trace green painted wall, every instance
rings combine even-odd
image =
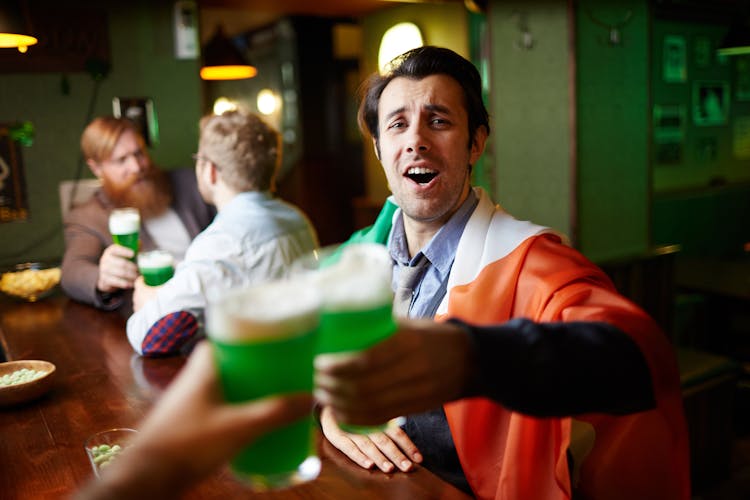
[[[681,115],[680,139],[656,140],[656,134],[663,127],[655,127],[655,141],[652,159],[654,167],[654,193],[661,193],[689,189],[706,188],[713,183],[750,181],[750,151],[744,151],[744,157],[739,157],[734,151],[736,127],[742,126],[742,120],[750,120],[750,56],[732,57],[720,57],[714,52],[726,31],[726,27],[714,24],[703,24],[655,19],[653,25],[652,67],[653,71],[652,87],[655,112],[657,107],[679,107]],[[727,105],[723,123],[708,124],[696,111],[700,101],[696,98],[697,89],[704,85],[726,85],[724,97]],[[666,37],[677,37],[683,41],[685,49],[685,81],[667,81],[664,74],[664,41]],[[739,87],[738,65],[746,65],[744,88]],[[660,154],[661,148],[669,148],[677,154]],[[750,135],[750,130],[739,136],[747,142]],[[704,55],[700,55],[702,44],[708,44]],[[667,128],[666,133],[674,131]]]
[[[37,130],[33,146],[22,148],[30,210],[30,220],[0,224],[0,264],[60,257],[64,249],[58,194],[58,182],[75,176],[79,154],[78,144],[94,89],[93,79],[85,73],[69,73],[70,94],[65,96],[61,90],[62,75],[58,73],[2,73],[0,77],[0,123],[31,121]],[[189,165],[197,142],[197,121],[200,116],[201,91],[197,60],[177,60],[173,55],[172,2],[140,0],[104,4],[80,0],[66,3],[72,6],[89,6],[105,9],[108,14],[112,71],[101,83],[93,108],[95,115],[112,114],[112,98],[116,96],[128,97],[145,96],[153,99],[159,120],[161,140],[151,151],[156,162],[167,169]],[[91,175],[85,166],[86,177]]]
[[[620,0],[608,2],[587,1],[578,4],[576,15],[576,53],[578,162],[577,201],[578,227],[578,246],[590,259],[603,260],[640,253],[649,247],[650,186],[648,130],[650,117],[649,88],[649,12],[646,0]],[[620,32],[622,43],[616,47],[608,43],[609,31],[599,22],[614,25],[628,19]]]
[[[491,40],[490,107],[492,151],[494,158],[494,198],[516,217],[549,226],[570,235],[573,230],[570,205],[572,180],[571,163],[571,130],[569,71],[570,54],[568,46],[569,34],[566,2],[557,0],[530,2],[519,1],[492,3],[488,13]],[[518,47],[522,37],[519,14],[523,15],[533,40],[533,47],[527,50]]]
[[[653,70],[652,87],[655,118],[664,107],[673,110],[677,117],[654,123],[652,158],[653,172],[652,239],[657,244],[680,244],[684,255],[708,255],[722,257],[734,257],[745,254],[744,246],[750,239],[750,151],[746,145],[750,139],[750,56],[720,57],[714,52],[728,28],[718,23],[655,18],[653,23],[652,66]],[[725,107],[715,120],[706,120],[700,109],[699,88],[708,86],[722,88]],[[675,40],[683,47],[684,72],[683,78],[674,78],[668,68],[675,66],[666,64],[666,41]]]

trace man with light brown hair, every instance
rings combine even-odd
[[[83,157],[94,175],[101,181],[102,186],[89,201],[71,210],[65,218],[64,229],[66,248],[62,265],[62,287],[68,295],[77,300],[105,310],[120,310],[126,315],[130,313],[132,288],[138,272],[132,249],[113,243],[108,224],[109,213],[116,207],[137,207],[141,216],[140,249],[145,251],[159,248],[173,254],[176,260],[181,260],[189,243],[213,219],[214,211],[200,197],[193,172],[186,168],[165,173],[152,163],[143,139],[136,125],[128,119],[106,116],[97,118],[88,125],[82,134],[81,147]]]
[[[258,283],[287,276],[294,260],[313,250],[318,244],[316,232],[306,216],[296,207],[273,196],[275,176],[281,161],[281,141],[278,133],[256,114],[234,111],[217,115],[207,115],[200,121],[200,134],[195,173],[200,191],[205,201],[217,207],[218,213],[214,221],[191,244],[172,278],[160,287],[149,287],[140,278],[136,280],[133,300],[135,312],[127,321],[127,336],[134,350],[145,356],[164,356],[185,352],[201,337],[208,292],[232,286]]]

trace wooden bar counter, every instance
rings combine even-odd
[[[184,363],[184,358],[145,359],[134,354],[125,336],[125,319],[113,312],[103,312],[70,300],[59,292],[36,303],[26,303],[0,297],[0,344],[8,360],[35,359],[50,361],[56,365],[55,380],[51,391],[37,400],[13,407],[0,408],[0,497],[7,500],[66,498],[92,478],[93,472],[83,447],[85,439],[94,432],[117,427],[136,428],[151,406]],[[262,493],[253,492],[232,478],[226,467],[188,492],[186,498],[337,499],[465,499],[470,497],[421,467],[411,473],[386,474],[361,469],[323,439],[319,439],[318,451],[323,463],[321,474],[317,480],[291,489]]]

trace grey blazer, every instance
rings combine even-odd
[[[103,251],[113,242],[108,227],[108,218],[113,206],[101,188],[85,203],[71,210],[67,215],[64,222],[65,252],[63,257],[61,285],[64,291],[72,298],[104,310],[118,310],[127,316],[132,312],[132,290],[125,290],[112,294],[103,294],[96,290],[98,275],[98,263]],[[210,223],[216,213],[214,208],[203,201],[198,190],[195,172],[191,167],[168,172],[172,186],[174,197],[172,207],[182,221],[192,239]],[[155,250],[155,245],[152,237],[142,226],[141,231],[141,250]]]

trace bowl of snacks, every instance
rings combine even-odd
[[[27,262],[3,269],[0,278],[0,291],[12,297],[27,301],[34,302],[51,294],[60,282],[61,272],[59,265],[40,262]]]
[[[0,363],[0,407],[12,406],[33,400],[45,394],[52,386],[56,367],[53,363],[39,360],[19,360]]]

